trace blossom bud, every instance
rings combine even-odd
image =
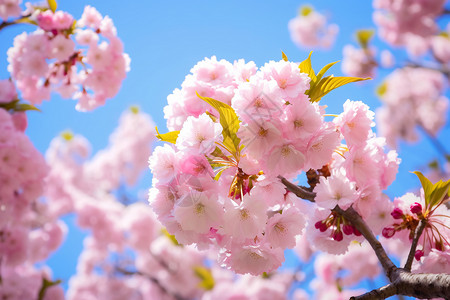
[[[353,232],[355,236],[361,236],[362,234],[361,233],[357,228],[353,227]]]
[[[404,215],[403,211],[399,208],[395,208],[391,213],[391,216],[395,219],[402,219]]]
[[[382,233],[383,237],[387,238],[391,238],[395,233],[395,229],[392,227],[385,227],[382,231]]]
[[[414,204],[410,206],[410,211],[415,214],[420,215],[418,214],[422,214],[422,207],[420,203],[416,202]]]
[[[326,223],[322,222],[323,221],[319,221],[315,223],[315,228],[320,230],[322,232],[326,231],[328,227],[327,227]]]
[[[343,239],[343,233],[340,231],[336,231],[332,234],[332,238],[336,241],[342,241]]]
[[[420,259],[424,254],[425,253],[421,250],[418,250],[416,251],[414,256],[417,261],[420,261]]]
[[[343,228],[343,233],[347,235],[350,235],[354,233],[354,229],[352,225],[346,224],[344,224],[342,230]]]

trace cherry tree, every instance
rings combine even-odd
[[[2,299],[286,299],[290,290],[296,300],[311,298],[310,292],[293,286],[315,272],[310,288],[317,299],[383,299],[397,294],[421,298],[450,298],[450,230],[448,205],[450,182],[447,174],[414,172],[420,190],[391,199],[383,193],[395,180],[401,159],[394,148],[398,139],[417,140],[416,126],[423,129],[433,141],[445,161],[449,156],[437,138],[438,132],[446,123],[448,68],[447,35],[439,32],[436,20],[444,11],[444,0],[432,4],[374,1],[374,19],[381,39],[393,46],[404,47],[412,57],[425,57],[431,51],[431,61],[412,60],[388,76],[377,92],[385,105],[374,113],[363,101],[345,100],[340,114],[326,113],[328,94],[343,85],[366,81],[375,76],[377,67],[390,68],[396,64],[390,52],[383,51],[378,62],[376,49],[370,45],[373,35],[371,30],[359,30],[356,35],[361,49],[345,46],[342,68],[350,77],[329,75],[336,62],[329,63],[316,73],[312,66],[312,53],[299,61],[290,60],[283,52],[281,60],[270,61],[259,67],[242,59],[232,62],[212,56],[197,63],[180,86],[168,96],[164,114],[169,132],[161,133],[148,115],[135,105],[123,113],[105,148],[92,154],[90,142],[81,135],[66,130],[54,138],[44,157],[25,134],[28,111],[35,109],[54,92],[77,101],[75,109],[81,112],[94,110],[116,95],[131,63],[111,19],[88,5],[79,20],[57,8],[57,2],[50,0],[44,5],[26,5],[25,9],[15,0],[0,0],[0,29],[20,23],[36,26],[35,32],[18,34],[7,54],[10,78],[0,81],[0,288]],[[61,217],[75,213],[78,226],[89,231],[66,293],[46,263],[47,258],[62,244],[68,229]],[[311,6],[304,6],[288,26],[294,43],[302,48],[332,47],[339,29]],[[130,195],[126,188],[134,185],[149,165],[153,178],[148,198]],[[388,285],[368,291],[354,287],[364,278],[374,278],[383,273],[387,276]],[[303,262],[294,270],[281,270],[286,249],[293,249]],[[378,134],[374,132],[375,120],[380,124]],[[152,150],[155,138],[163,142]]]

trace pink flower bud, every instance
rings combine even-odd
[[[352,225],[345,224],[342,229],[344,234],[349,235],[353,234],[354,233],[354,229]]]
[[[424,254],[425,253],[421,250],[416,250],[415,254],[414,256],[417,261],[420,261],[420,259]]]
[[[355,236],[361,236],[362,235],[360,231],[354,227],[353,228],[353,232]]]
[[[403,211],[399,208],[395,208],[391,213],[391,216],[395,219],[402,219],[404,215]]]
[[[332,234],[332,238],[336,241],[342,241],[343,239],[343,233],[340,231],[336,231]]]
[[[416,202],[414,204],[410,206],[410,211],[415,214],[422,214],[422,207],[420,203]]]
[[[383,237],[387,238],[391,238],[395,233],[395,229],[392,227],[385,227],[382,231],[382,233]]]

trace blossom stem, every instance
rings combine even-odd
[[[426,227],[427,223],[426,221],[422,219],[419,224],[419,225],[416,230],[415,233],[411,246],[404,268],[405,270],[410,271],[411,271],[411,269],[416,250],[419,239],[421,236],[425,227]]]

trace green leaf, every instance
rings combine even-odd
[[[38,300],[43,300],[45,296],[45,294],[48,288],[52,287],[52,286],[60,284],[62,282],[61,280],[51,281],[50,281],[45,278],[43,278],[41,289],[39,291],[38,296]]]
[[[203,266],[197,266],[193,267],[195,275],[202,281],[198,284],[199,287],[204,289],[205,290],[212,290],[214,287],[215,283],[211,270]]]
[[[388,83],[384,82],[382,84],[377,87],[376,91],[376,95],[381,98],[387,91],[387,84]]]
[[[413,173],[418,176],[418,177],[421,182],[424,191],[425,203],[427,210],[435,206],[435,205],[439,205],[446,195],[450,195],[449,193],[450,185],[450,180],[444,182],[441,180],[434,184],[428,179],[419,171],[415,171],[411,173]]]
[[[282,50],[282,59],[287,62],[288,60],[288,58],[284,52]]]
[[[336,61],[331,63],[330,63],[325,66],[321,69],[317,75],[316,82],[320,82],[320,81],[325,73],[334,65],[340,61]]]
[[[430,201],[430,207],[434,207],[436,205],[440,204],[444,197],[448,194],[450,186],[450,180],[443,182],[441,179],[440,181],[434,184],[433,186],[433,190],[431,194]]]
[[[419,179],[421,183],[423,190],[424,190],[425,202],[426,207],[428,207],[430,201],[430,197],[433,189],[433,185],[430,180],[425,177],[420,171],[415,171],[411,172],[414,173]]]
[[[14,109],[16,111],[31,111],[29,110],[37,111],[41,112],[41,110],[34,106],[29,104],[23,103],[21,103],[17,105],[16,106]]]
[[[357,30],[355,36],[356,34],[356,38],[357,42],[362,46],[360,47],[364,48],[364,49],[368,47],[370,41],[374,35],[375,34],[375,30],[371,29],[360,29],[362,30]]]
[[[174,131],[163,134],[160,134],[157,128],[158,127],[154,127],[156,128],[157,135],[155,136],[160,140],[166,142],[172,143],[175,144],[177,139],[180,132],[181,131]]]
[[[237,131],[239,130],[240,122],[233,108],[226,104],[212,98],[200,96],[197,92],[197,96],[209,104],[219,112],[220,118],[220,123],[223,129],[222,133],[223,137],[223,145],[233,154],[239,151],[240,140],[237,136]]]
[[[179,243],[176,239],[174,235],[172,235],[168,232],[166,228],[162,228],[164,229],[161,229],[161,233],[169,239],[174,245],[178,246],[182,246],[182,244],[179,244]]]
[[[313,52],[312,50],[309,54],[308,58],[301,62],[299,65],[300,72],[305,73],[308,75],[313,83],[316,81],[316,76],[311,64],[311,56]]]
[[[317,83],[314,87],[310,89],[307,93],[310,97],[310,102],[317,102],[321,100],[321,98],[333,90],[342,86],[349,83],[367,80],[372,78],[347,77],[335,77],[332,75],[321,79],[319,83]]]
[[[301,16],[307,16],[314,11],[313,7],[309,5],[305,5],[301,7],[299,12]]]
[[[57,8],[57,4],[56,0],[47,0],[48,6],[52,12],[55,12]]]

